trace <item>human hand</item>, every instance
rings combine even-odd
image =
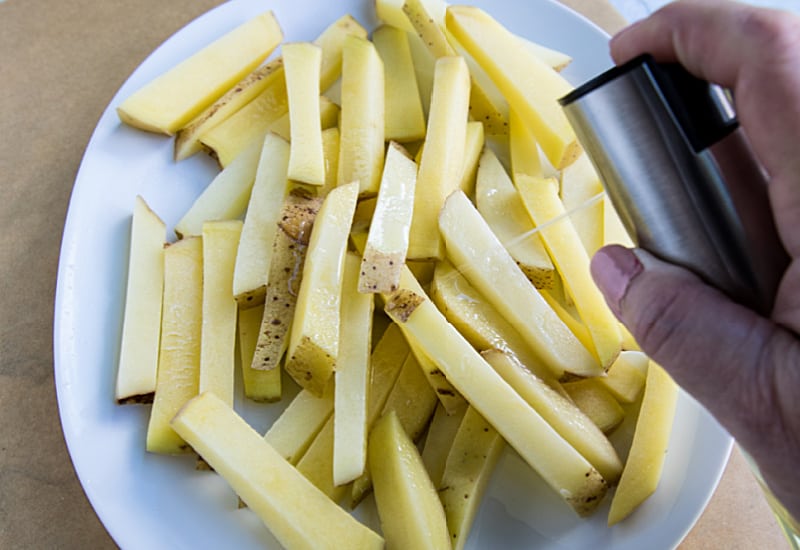
[[[618,64],[648,51],[659,61],[678,61],[697,76],[732,89],[739,122],[768,178],[768,193],[779,236],[792,261],[781,280],[771,317],[765,318],[737,304],[684,269],[663,262],[643,251],[614,246],[601,249],[592,260],[592,274],[615,314],[628,327],[644,351],[668,370],[675,380],[705,406],[755,460],[771,490],[797,520],[800,516],[800,313],[800,231],[795,229],[800,222],[800,18],[787,13],[760,9],[721,0],[685,0],[671,4],[618,34],[611,42],[611,55]]]

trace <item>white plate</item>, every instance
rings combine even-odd
[[[277,542],[249,510],[238,510],[231,492],[216,474],[195,471],[192,459],[151,455],[143,450],[149,406],[117,406],[113,399],[126,276],[130,218],[136,194],[141,194],[171,228],[215,173],[215,165],[202,155],[177,164],[171,160],[172,140],[123,127],[116,118],[115,107],[135,89],[205,44],[253,16],[269,8],[274,10],[287,37],[292,40],[312,39],[334,20],[348,11],[370,29],[375,24],[371,1],[270,0],[238,0],[226,3],[199,18],[161,45],[128,79],[101,118],[88,147],[75,183],[64,233],[58,277],[55,313],[55,374],[62,425],[74,466],[92,505],[115,541],[124,548],[174,549],[278,547]],[[681,395],[660,489],[631,518],[611,530],[604,525],[608,503],[590,520],[580,520],[510,451],[501,459],[475,523],[467,548],[601,548],[630,549],[675,547],[691,527],[712,494],[728,458],[732,439],[688,397]],[[477,0],[480,4],[513,31],[575,56],[565,75],[576,85],[610,66],[605,33],[561,5],[542,0]],[[242,412],[255,428],[263,431],[277,414],[277,406],[242,405]],[[358,516],[374,526],[378,519],[368,506]]]

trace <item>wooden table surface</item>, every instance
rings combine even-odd
[[[148,53],[186,23],[218,4],[218,0],[140,0],[136,2],[76,0],[57,2],[42,0],[0,0],[0,141],[0,172],[2,195],[0,202],[0,363],[0,548],[110,548],[115,547],[87,500],[72,468],[59,422],[53,376],[53,304],[61,235],[70,195],[81,157],[98,119],[117,89]],[[725,548],[729,549],[788,548],[759,490],[736,449],[721,482],[705,513],[682,544],[681,549]],[[602,0],[564,0],[613,33],[625,22]]]

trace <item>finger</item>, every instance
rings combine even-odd
[[[800,119],[800,18],[790,13],[756,8],[739,3],[701,0],[687,0],[669,4],[648,18],[622,31],[611,41],[611,53],[618,64],[642,53],[651,53],[660,61],[678,61],[697,76],[733,89],[738,115],[753,144],[754,151],[771,176],[790,180],[793,187],[798,187],[800,164],[795,145]]]
[[[795,393],[800,386],[800,345],[794,336],[771,322],[732,302],[688,271],[666,263],[639,249],[635,252],[620,246],[606,246],[595,254],[591,264],[592,274],[613,311],[630,330],[643,350],[670,373],[676,381],[707,408],[755,459],[776,496],[800,518],[800,484],[796,475],[796,465],[800,458],[800,404]]]
[[[705,405],[718,419],[726,419],[728,430],[738,435],[757,432],[768,419],[757,419],[750,415],[742,418],[742,412],[758,401],[761,391],[754,384],[762,351],[771,337],[771,324],[750,311],[731,302],[720,293],[704,284],[690,272],[658,260],[642,250],[632,251],[619,246],[609,246],[595,253],[591,266],[594,278],[614,312],[629,329],[642,349],[654,360],[665,367],[678,383]]]

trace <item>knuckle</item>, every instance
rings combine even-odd
[[[741,22],[741,31],[743,36],[750,37],[770,56],[780,57],[788,51],[800,45],[800,19],[789,14],[774,10],[758,9],[752,8],[744,10]]]

